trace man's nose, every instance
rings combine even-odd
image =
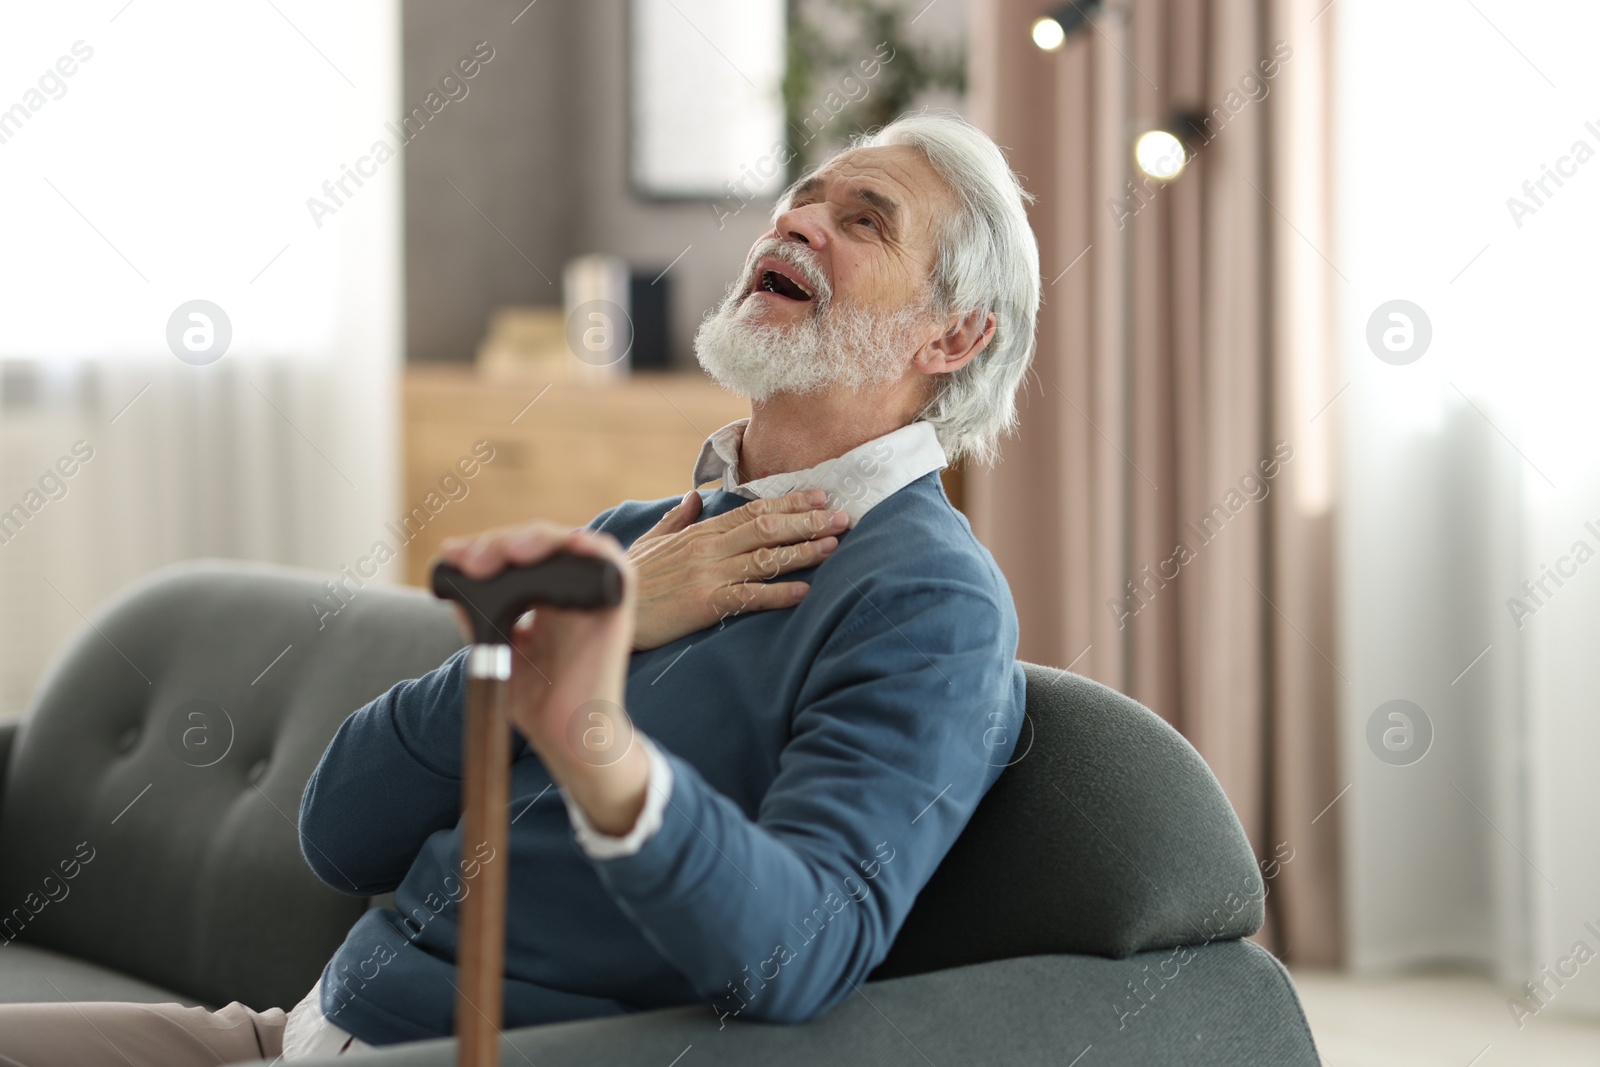
[[[779,215],[775,225],[775,235],[781,239],[795,240],[815,250],[821,249],[829,242],[824,213],[819,204],[808,204],[791,208]]]

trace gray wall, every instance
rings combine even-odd
[[[573,255],[590,252],[618,254],[636,266],[662,268],[689,247],[673,269],[673,356],[679,366],[693,366],[691,339],[699,320],[738,270],[752,241],[766,229],[769,204],[752,204],[721,228],[705,202],[646,202],[633,196],[627,178],[625,0],[540,0],[516,18],[521,2],[458,0],[447,5],[408,0],[404,5],[403,108],[418,104],[480,40],[488,42],[495,55],[469,83],[466,97],[449,102],[404,149],[407,351],[409,360],[471,360],[493,308],[507,304],[561,305],[561,265]]]

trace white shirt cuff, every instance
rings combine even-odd
[[[611,859],[635,854],[661,826],[664,810],[672,789],[673,779],[672,767],[658,748],[643,734],[636,731],[635,738],[644,748],[649,761],[649,773],[645,803],[632,829],[622,836],[609,835],[595,829],[580,807],[567,797],[565,790],[561,791],[577,841],[587,856],[593,859]]]

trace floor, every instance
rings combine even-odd
[[[1325,1067],[1571,1067],[1600,1065],[1600,1019],[1558,1014],[1557,1004],[1526,1020],[1520,1031],[1507,1005],[1508,992],[1477,976],[1445,974],[1378,979],[1357,978],[1330,972],[1299,970],[1292,972]]]

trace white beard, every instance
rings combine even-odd
[[[720,305],[706,315],[693,340],[699,364],[720,384],[759,403],[777,394],[811,395],[836,386],[857,390],[894,381],[904,373],[916,344],[915,328],[928,322],[930,309],[911,305],[890,313],[873,313],[855,306],[834,307],[829,283],[801,257],[780,247],[759,248],[751,264],[772,253],[797,270],[816,296],[807,318],[793,324],[768,324],[749,321],[763,299],[748,295],[753,279],[747,275],[733,281]]]

